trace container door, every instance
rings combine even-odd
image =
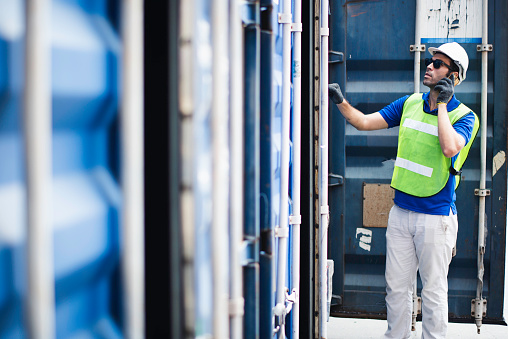
[[[330,104],[329,195],[330,204],[329,255],[335,262],[331,315],[353,315],[373,318],[386,316],[384,275],[386,246],[385,238],[388,213],[393,203],[394,193],[390,186],[397,146],[398,127],[380,131],[362,132],[347,124],[335,105]],[[338,82],[348,101],[359,110],[367,114],[377,111],[398,98],[413,93],[413,74],[414,54],[409,50],[415,39],[415,1],[366,2],[332,1],[330,5],[330,82]],[[487,146],[487,187],[492,188],[493,197],[487,199],[486,217],[488,230],[485,260],[484,297],[488,299],[487,318],[502,321],[503,276],[494,272],[504,272],[504,246],[506,219],[506,170],[504,166],[504,153],[500,153],[506,146],[505,127],[491,126],[494,116],[497,124],[504,126],[506,117],[502,114],[504,99],[498,103],[492,99],[506,91],[506,82],[494,82],[495,54],[491,53],[489,57],[488,131]],[[449,273],[449,310],[451,319],[471,319],[471,300],[475,298],[477,270],[478,199],[473,190],[479,187],[480,171],[480,136],[478,135],[462,173],[462,181],[457,191],[457,204],[459,223],[457,254],[452,261]],[[466,49],[470,60],[466,81],[456,88],[456,97],[480,116],[481,55],[476,49],[481,40],[481,4],[459,6],[459,1],[448,6],[446,1],[424,2],[424,18],[422,42],[427,47],[436,47],[445,42],[457,41]],[[494,15],[494,5],[492,1],[489,7],[489,35],[493,41],[506,36],[506,31],[494,31],[495,23],[499,17]],[[427,52],[422,54],[421,82],[425,73],[423,59],[431,55]],[[503,160],[491,170],[495,157]],[[429,89],[421,83],[420,91],[425,92]],[[418,278],[418,296],[421,291],[421,283]]]

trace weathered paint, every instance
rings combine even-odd
[[[422,42],[444,42],[448,40],[460,42],[481,42],[482,30],[481,20],[482,10],[482,0],[433,0],[431,1],[424,1],[424,11],[422,14]]]
[[[497,172],[504,164],[506,160],[506,155],[504,151],[500,151],[494,156],[493,161],[492,177],[493,176],[495,176]]]

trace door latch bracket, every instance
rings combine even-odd
[[[419,44],[421,45],[414,44],[416,45],[410,45],[410,52],[425,52],[426,50],[426,46],[423,44]]]
[[[493,45],[491,44],[479,44],[481,45],[477,45],[477,52],[484,52],[482,51],[492,52],[493,50]]]
[[[491,190],[489,189],[475,189],[474,194],[477,196],[483,197],[486,196],[490,196],[491,192]]]

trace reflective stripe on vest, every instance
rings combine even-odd
[[[450,175],[451,158],[447,158],[443,155],[439,141],[437,116],[423,111],[424,101],[421,93],[410,95],[404,104],[399,131],[398,151],[391,184],[393,188],[408,194],[420,197],[427,197],[436,194],[445,187]],[[478,119],[475,114],[475,120],[472,137],[468,143],[459,153],[454,165],[455,169],[460,170],[466,158],[479,126]],[[471,111],[466,105],[460,104],[457,108],[448,113],[452,125]],[[461,177],[457,176],[457,185]]]
[[[411,128],[415,130],[429,134],[436,136],[438,136],[438,127],[430,124],[410,119],[405,119],[403,126],[407,128]]]
[[[409,160],[398,157],[397,158],[395,164],[395,166],[408,170],[417,174],[419,174],[430,178],[432,176],[433,168],[418,164]]]

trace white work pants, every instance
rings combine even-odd
[[[412,294],[418,268],[423,286],[421,295],[422,299],[422,339],[439,338],[445,338],[448,324],[448,285],[447,280],[448,270],[452,257],[452,250],[456,243],[458,224],[456,215],[440,216],[424,214],[402,209],[395,205],[390,211],[386,237],[387,248],[385,277],[387,285],[386,289],[387,293],[386,297],[388,328],[385,334],[385,338],[409,338],[412,316]]]

